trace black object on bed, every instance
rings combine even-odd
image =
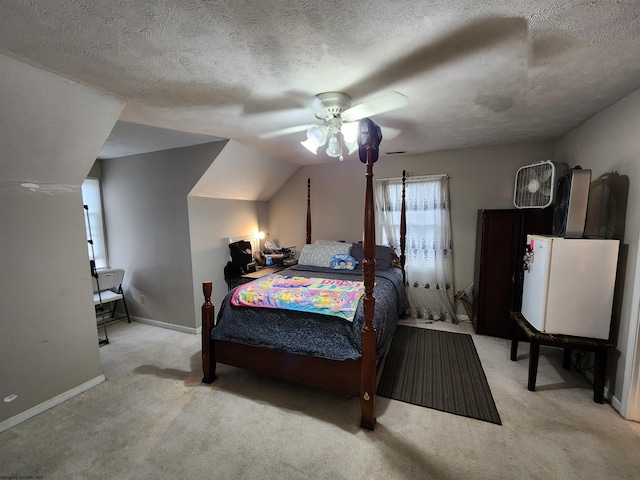
[[[258,347],[275,349],[293,353],[340,360],[357,359],[361,358],[362,340],[362,329],[364,322],[363,301],[359,302],[354,320],[351,322],[339,317],[299,311],[235,306],[231,305],[232,290],[226,296],[219,310],[216,326],[212,330],[211,338],[218,340],[224,340]],[[408,306],[408,300],[403,286],[402,271],[398,268],[376,271],[376,307],[373,322],[377,332],[376,354],[379,360],[390,344],[398,319]],[[338,270],[304,265],[295,265],[278,273],[282,275],[349,280],[359,281],[362,277],[361,271]]]

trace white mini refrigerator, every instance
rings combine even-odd
[[[579,239],[533,235],[527,235],[527,242],[530,252],[525,258],[525,265],[521,313],[535,328],[542,332],[601,339],[608,339],[611,320],[619,244],[619,240],[589,239]]]

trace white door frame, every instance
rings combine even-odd
[[[639,239],[636,258],[634,282],[629,325],[629,333],[626,352],[625,365],[625,371],[623,383],[621,414],[628,420],[640,421],[640,313],[640,239]]]

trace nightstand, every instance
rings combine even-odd
[[[238,277],[225,277],[228,286],[228,290],[234,288],[239,285],[258,279],[270,274],[275,273],[287,268],[292,265],[274,265],[272,266],[268,266],[262,267],[258,269],[254,272],[247,273]]]

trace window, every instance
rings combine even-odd
[[[87,178],[82,185],[82,191],[83,203],[87,208],[84,210],[85,214],[86,237],[88,242],[88,251],[89,259],[95,259],[97,269],[107,268],[108,264],[106,246],[103,217],[101,197],[100,182],[98,178]]]
[[[452,245],[450,221],[448,179],[446,175],[407,178],[405,195],[407,228],[406,235],[406,260],[405,269],[409,299],[411,306],[411,315],[420,318],[456,321],[453,312],[453,290]],[[376,180],[376,222],[379,227],[376,231],[378,244],[391,245],[399,252],[399,231],[402,197],[402,178]]]

